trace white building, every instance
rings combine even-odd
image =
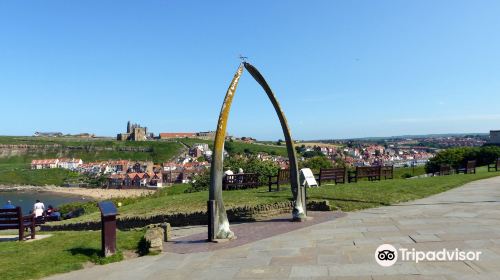
[[[57,166],[61,168],[66,169],[74,170],[78,168],[82,163],[83,165],[83,161],[80,159],[70,158],[72,159],[66,158],[61,158],[63,159],[59,159],[58,162]]]
[[[57,159],[43,159],[41,160],[32,160],[31,165],[31,169],[44,169],[57,168],[58,166],[59,160]]]

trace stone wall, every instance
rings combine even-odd
[[[153,224],[168,223],[172,226],[206,225],[208,220],[206,212],[195,212],[191,213],[163,214],[153,215],[149,216],[117,217],[117,227],[122,230],[126,230],[134,228],[141,228]],[[260,205],[253,207],[239,207],[228,209],[227,214],[230,222],[245,222],[258,220],[280,215],[282,214],[291,213],[293,206],[293,201],[287,201],[285,202],[279,202],[272,204],[264,205]],[[85,222],[65,224],[46,224],[41,226],[41,231],[67,231],[100,230],[101,226],[100,221],[93,221],[89,222]]]

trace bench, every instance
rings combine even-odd
[[[348,174],[348,179],[349,183],[358,181],[358,179],[364,178],[368,178],[369,181],[380,180],[381,176],[381,166],[358,166],[355,171],[349,171]]]
[[[462,173],[467,174],[475,174],[476,172],[476,160],[469,160],[464,167],[457,168],[456,173],[458,174]]]
[[[449,175],[453,174],[451,172],[452,169],[450,164],[442,164],[440,165],[439,174],[440,176]]]
[[[381,166],[381,168],[380,173],[381,171],[380,177],[384,177],[384,179],[393,179],[394,173],[394,166],[392,165],[389,165],[385,166]]]
[[[275,185],[277,186],[276,191],[279,191],[280,189],[280,184],[285,184],[290,183],[290,170],[288,169],[280,169],[277,174],[277,175],[272,176],[268,176],[268,182],[269,192],[273,191],[272,190],[272,186]]]
[[[337,184],[341,183],[345,183],[346,172],[346,168],[321,168],[319,173],[318,176],[318,182],[320,187],[323,181],[334,181],[336,185]]]
[[[19,229],[19,241],[24,241],[24,235],[25,229],[30,228],[31,232],[31,239],[35,239],[35,220],[34,215],[23,216],[22,212],[20,206],[13,209],[0,209],[0,229]]]
[[[493,163],[488,165],[488,172],[493,171],[498,171],[500,168],[500,158],[499,158]]]
[[[241,174],[225,175],[223,179],[222,186],[223,190],[235,190],[240,189],[255,188],[259,186],[260,184],[259,178],[259,174],[255,173],[239,173]]]

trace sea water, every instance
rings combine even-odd
[[[13,205],[21,207],[24,214],[28,214],[32,210],[33,206],[37,199],[44,203],[46,208],[50,205],[57,207],[63,204],[68,203],[80,201],[88,201],[88,199],[80,196],[65,194],[51,192],[35,191],[0,191],[0,208],[4,208],[3,207],[9,199]]]

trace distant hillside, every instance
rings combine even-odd
[[[149,141],[139,142],[123,142],[110,139],[86,139],[59,137],[55,138],[23,137],[12,137],[0,136],[0,184],[7,184],[24,185],[28,184],[39,185],[51,184],[58,185],[62,185],[66,180],[81,177],[79,174],[66,170],[57,169],[39,170],[30,170],[30,163],[32,159],[55,158],[65,157],[76,158],[80,158],[85,162],[104,160],[116,160],[120,159],[135,160],[151,160],[156,163],[160,163],[171,160],[181,152],[184,146],[178,142],[173,141],[171,142]]]
[[[12,137],[0,136],[0,164],[3,162],[28,162],[32,159],[40,158],[71,157],[80,158],[86,162],[90,161],[114,159],[145,160],[150,160],[159,163],[172,159],[180,150],[183,146],[177,142],[169,142],[149,141],[137,142],[119,141],[107,139],[49,138],[27,137]]]
[[[303,140],[303,142],[324,142],[340,140],[366,140],[370,141],[377,140],[394,139],[409,138],[428,138],[451,137],[461,137],[469,135],[478,136],[487,136],[490,134],[488,133],[480,133],[474,132],[476,133],[456,133],[434,134],[412,135],[385,136],[387,137],[371,137],[349,138],[338,138],[314,140]]]
[[[269,145],[260,143],[246,143],[238,141],[225,141],[225,150],[230,154],[250,154],[265,153],[273,155],[287,156],[286,146]],[[184,138],[185,139],[177,139],[181,142],[188,146],[191,146],[197,143],[204,143],[208,144],[211,149],[213,149],[213,140],[204,140]]]
[[[2,165],[14,165],[21,168],[26,166],[32,159],[66,157],[71,157],[80,158],[85,162],[101,160],[127,159],[130,160],[151,160],[156,163],[160,163],[171,160],[178,155],[180,151],[197,143],[207,143],[213,150],[213,141],[209,140],[194,139],[184,138],[174,139],[170,141],[143,141],[139,142],[125,141],[118,141],[106,138],[104,139],[100,138],[86,139],[59,137],[22,137],[0,136],[0,170]],[[237,153],[255,154],[260,152],[276,155],[286,156],[286,146],[268,145],[258,143],[254,144],[235,141],[226,141],[225,148],[230,154]]]

